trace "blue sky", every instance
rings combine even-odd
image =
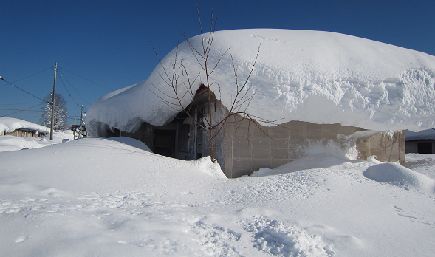
[[[173,48],[185,35],[192,36],[199,33],[196,12],[197,1],[127,1],[98,1],[67,0],[47,1],[0,0],[0,74],[24,89],[40,97],[47,95],[51,89],[52,79],[51,67],[57,61],[64,79],[58,83],[58,89],[67,101],[70,116],[77,116],[79,111],[78,105],[83,104],[87,107],[100,97],[112,90],[146,79],[159,59],[153,52],[153,47],[157,49],[161,57]],[[418,50],[435,55],[435,1],[371,1],[286,1],[282,0],[252,1],[221,0],[219,1],[199,1],[204,18],[206,20],[212,9],[218,18],[217,29],[268,28],[322,30],[345,33]],[[9,87],[0,81],[0,116],[7,114],[33,121],[38,121],[40,116],[39,109],[40,101],[13,88]]]

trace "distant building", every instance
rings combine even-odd
[[[42,137],[46,136],[47,132],[45,131],[38,131],[37,129],[29,128],[18,128],[13,131],[9,132],[8,133],[5,129],[1,134],[0,132],[0,135],[10,135],[18,137]]]
[[[405,152],[408,153],[431,154],[435,154],[435,128],[430,128],[432,129],[429,129],[417,132],[410,131],[406,131],[405,134]]]
[[[49,130],[48,128],[34,123],[19,119],[11,117],[0,117],[0,136],[4,136],[9,135],[19,137],[42,137],[46,136]]]

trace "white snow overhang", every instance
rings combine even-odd
[[[211,67],[220,59],[219,63],[210,78],[212,89],[225,106],[230,107],[235,93],[235,78],[232,64],[235,64],[238,80],[242,81],[248,76],[259,45],[261,45],[258,61],[249,81],[249,91],[255,95],[246,112],[268,120],[276,120],[275,124],[296,120],[317,123],[338,123],[375,130],[393,130],[406,129],[419,130],[435,126],[435,57],[424,53],[362,38],[330,32],[263,29],[223,31],[196,36],[179,45],[166,56],[145,81],[110,93],[92,106],[87,115],[87,125],[91,122],[100,122],[119,129],[128,131],[135,127],[132,121],[144,121],[153,125],[162,125],[173,118],[180,110],[163,102],[162,97],[170,101],[174,94],[162,77],[166,70],[162,67],[171,67],[175,59],[182,62],[190,76],[199,76],[193,90],[207,79],[190,47],[200,48],[202,37],[213,36],[214,40],[209,62]],[[180,83],[186,83],[187,78],[182,75],[182,70],[178,67],[168,72],[180,75]],[[187,92],[181,102],[186,106],[193,100]],[[189,89],[179,86],[181,96]]]

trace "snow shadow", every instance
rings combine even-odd
[[[109,137],[111,138],[106,138],[103,140],[109,140],[113,141],[127,145],[140,149],[146,151],[151,152],[151,151],[147,145],[140,141],[132,138],[126,137]]]
[[[353,148],[344,149],[339,145],[334,142],[330,141],[325,143],[310,143],[303,151],[305,156],[304,156],[299,159],[291,161],[288,163],[278,167],[272,169],[270,168],[261,168],[257,171],[254,171],[251,176],[261,177],[265,176],[289,173],[299,171],[310,169],[323,168],[329,168],[333,166],[340,165],[346,162],[351,162],[357,157],[353,152]]]
[[[284,174],[299,171],[310,169],[323,168],[329,168],[333,166],[340,165],[346,162],[352,162],[347,159],[334,156],[329,156],[319,155],[317,156],[310,156],[295,160],[283,165],[273,169],[269,168],[261,168],[257,171],[254,171],[251,176],[257,177],[261,177],[273,175]]]

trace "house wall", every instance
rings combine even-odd
[[[404,138],[402,132],[397,132],[391,137],[386,133],[380,132],[362,133],[356,137],[353,136],[355,132],[364,131],[364,129],[348,126],[342,126],[339,124],[316,124],[298,121],[293,121],[273,127],[264,127],[244,119],[236,118],[226,124],[223,132],[224,136],[221,142],[225,161],[223,169],[228,177],[237,177],[250,174],[254,171],[260,168],[274,168],[287,163],[304,156],[306,151],[310,145],[317,144],[325,145],[332,142],[345,149],[352,145],[356,145],[358,153],[357,159],[366,159],[372,155],[376,155],[378,160],[383,161],[404,161]]]
[[[11,132],[8,132],[4,135],[9,135],[19,137],[36,137],[38,136],[35,132],[27,131],[15,130]]]
[[[261,126],[257,123],[244,118],[238,115],[233,115],[227,121],[216,137],[215,144],[216,158],[227,177],[238,177],[249,174],[260,168],[274,168],[300,158],[304,156],[310,147],[316,144],[322,145],[333,144],[345,151],[354,146],[357,151],[355,158],[363,160],[374,154],[381,161],[405,161],[405,147],[404,134],[400,131],[392,133],[367,131],[365,129],[337,124],[319,124],[297,121],[293,121],[275,126]],[[177,136],[175,148],[175,158],[182,159],[196,159],[199,153],[203,156],[209,155],[206,131],[198,128],[197,124],[208,111],[207,105],[199,99],[192,105],[190,117],[173,121],[163,127],[156,127],[142,122],[131,134],[111,128],[104,124],[95,124],[97,136],[126,136],[138,139],[145,143],[153,150],[154,141],[154,130],[159,129],[173,129],[177,131]],[[213,106],[212,113],[213,124],[218,123],[229,111],[217,100]],[[189,133],[184,141],[178,141],[179,135],[179,125],[187,123],[190,127]],[[180,145],[187,144],[188,153],[180,153]],[[199,109],[203,116],[197,116]],[[194,151],[194,147],[201,148]]]
[[[413,141],[406,141],[405,144],[405,152],[408,153],[418,153],[417,142]]]
[[[392,162],[399,161],[404,164],[405,158],[405,136],[403,131],[397,131],[392,134],[389,132],[375,132],[371,131],[368,135],[363,135],[357,138],[356,144],[358,151],[358,159],[364,160],[371,156],[375,156],[380,161],[385,161]]]

